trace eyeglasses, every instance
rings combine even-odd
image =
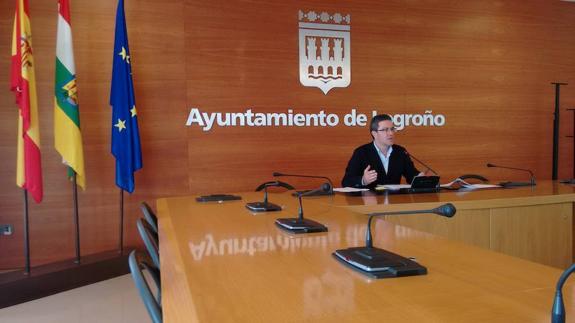
[[[393,127],[389,128],[385,128],[374,130],[378,132],[383,132],[388,133],[386,132],[391,132],[393,133],[397,131],[397,128],[396,127]]]

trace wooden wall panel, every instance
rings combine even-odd
[[[362,113],[380,112],[421,114],[428,110],[447,116],[446,127],[409,127],[399,133],[397,142],[428,163],[447,180],[464,173],[481,173],[494,180],[523,178],[523,174],[485,168],[486,161],[533,169],[539,179],[551,177],[551,160],[553,89],[549,82],[560,81],[573,83],[563,89],[560,152],[560,178],[572,177],[573,157],[572,140],[564,137],[573,132],[571,115],[563,109],[575,106],[575,4],[558,1],[449,1],[403,0],[387,1],[363,0],[336,4],[323,0],[306,1],[174,0],[126,0],[126,12],[145,167],[136,174],[136,193],[126,197],[126,244],[140,243],[133,222],[140,214],[136,203],[163,196],[252,190],[276,171],[328,175],[338,184],[353,148],[370,140],[368,131],[361,127],[216,127],[208,132],[184,125],[192,106],[204,112],[275,112],[316,113],[322,110],[342,116],[355,107]],[[73,0],[71,6],[82,126],[89,188],[79,194],[83,254],[114,249],[117,244],[119,192],[114,184],[114,161],[110,153],[110,108],[108,104],[116,1]],[[32,265],[73,257],[74,252],[70,185],[53,145],[52,98],[56,16],[56,0],[34,0],[30,3],[38,86],[45,189],[45,202],[31,206]],[[334,89],[325,96],[319,89],[301,86],[298,73],[298,14],[298,10],[351,14],[351,86]],[[22,266],[21,191],[14,186],[16,125],[17,109],[9,89],[9,63],[14,1],[1,1],[0,10],[0,69],[5,77],[0,77],[0,221],[17,226],[13,236],[0,236],[0,269]],[[312,187],[320,182],[285,179],[294,185]]]
[[[136,174],[136,189],[133,195],[125,194],[125,245],[135,245],[140,243],[135,226],[135,219],[141,216],[138,206],[139,201],[148,200],[152,205],[156,196],[181,194],[189,190],[185,174],[187,166],[185,127],[173,127],[185,118],[185,102],[184,45],[180,40],[184,33],[183,3],[177,0],[157,2],[146,0],[130,1],[125,5],[140,130],[145,167]],[[114,183],[114,160],[110,152],[111,112],[109,101],[116,1],[71,1],[72,22],[87,176],[87,190],[79,192],[81,248],[84,255],[118,248],[119,192]],[[30,218],[32,266],[74,257],[73,223],[71,203],[71,187],[65,176],[65,170],[53,145],[53,89],[57,1],[30,1],[34,52],[36,66],[41,133],[45,199],[39,206],[31,202]],[[12,223],[15,227],[15,235],[0,237],[0,269],[23,266],[21,192],[15,185],[16,127],[17,108],[9,88],[9,46],[14,6],[13,1],[4,1],[0,6],[0,34],[5,41],[0,43],[0,68],[6,77],[0,78],[0,88],[4,90],[1,99],[0,117],[2,121],[0,144],[2,155],[0,174],[0,223]]]
[[[447,126],[439,128],[409,127],[399,133],[397,141],[448,179],[467,173],[481,173],[493,179],[525,179],[524,173],[485,168],[486,162],[534,169],[538,178],[551,178],[553,88],[549,82],[573,80],[574,71],[573,6],[567,3],[538,1],[527,4],[510,1],[497,2],[407,1],[382,2],[374,1],[356,1],[346,4],[329,4],[324,1],[301,2],[231,1],[214,1],[209,4],[188,0],[187,15],[194,31],[186,33],[188,64],[188,105],[209,112],[242,112],[249,108],[259,112],[280,112],[292,108],[299,113],[316,113],[323,109],[341,116],[357,106],[359,112],[370,113],[375,107],[379,112],[423,114],[427,110],[447,116]],[[210,191],[222,190],[220,184],[233,190],[249,189],[270,178],[275,170],[327,175],[339,183],[353,148],[371,139],[365,128],[349,128],[341,125],[335,128],[262,127],[258,128],[217,128],[205,133],[196,126],[189,131],[190,151],[190,185]],[[325,95],[317,89],[300,86],[298,74],[298,26],[297,13],[299,9],[351,14],[351,86],[335,89]],[[572,177],[572,148],[570,139],[564,137],[572,131],[571,116],[563,110],[560,177]],[[567,86],[562,93],[563,109],[575,103],[575,92]],[[225,145],[225,149],[212,146],[216,142]],[[225,178],[216,184],[212,178]]]

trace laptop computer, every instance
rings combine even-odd
[[[401,188],[400,191],[402,193],[429,193],[438,192],[440,189],[439,183],[440,177],[438,176],[415,176],[412,181],[410,188]]]

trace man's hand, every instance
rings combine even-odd
[[[375,170],[371,170],[370,167],[370,165],[368,165],[364,170],[362,180],[362,184],[364,185],[368,185],[372,183],[377,180],[377,173]]]

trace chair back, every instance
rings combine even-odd
[[[156,233],[157,235],[158,231],[158,220],[156,215],[149,205],[145,202],[140,203],[140,207],[144,215],[144,217],[151,227]]]
[[[140,218],[137,221],[137,227],[140,235],[149,254],[149,255],[155,265],[159,270],[160,266],[159,253],[159,248],[158,235],[156,234],[148,223]]]
[[[261,184],[255,189],[256,192],[259,191],[263,190],[264,188],[271,187],[281,187],[285,188],[289,190],[295,190],[295,188],[291,185],[285,182],[279,181],[269,181]]]
[[[159,280],[159,277],[154,277],[157,275],[157,271],[153,270],[153,266],[152,266],[146,262],[148,261],[139,255],[135,249],[130,254],[128,259],[131,275],[138,290],[140,296],[151,318],[153,323],[162,323],[162,311],[161,304],[154,296],[147,281],[144,276],[142,269],[147,270],[154,280]]]

